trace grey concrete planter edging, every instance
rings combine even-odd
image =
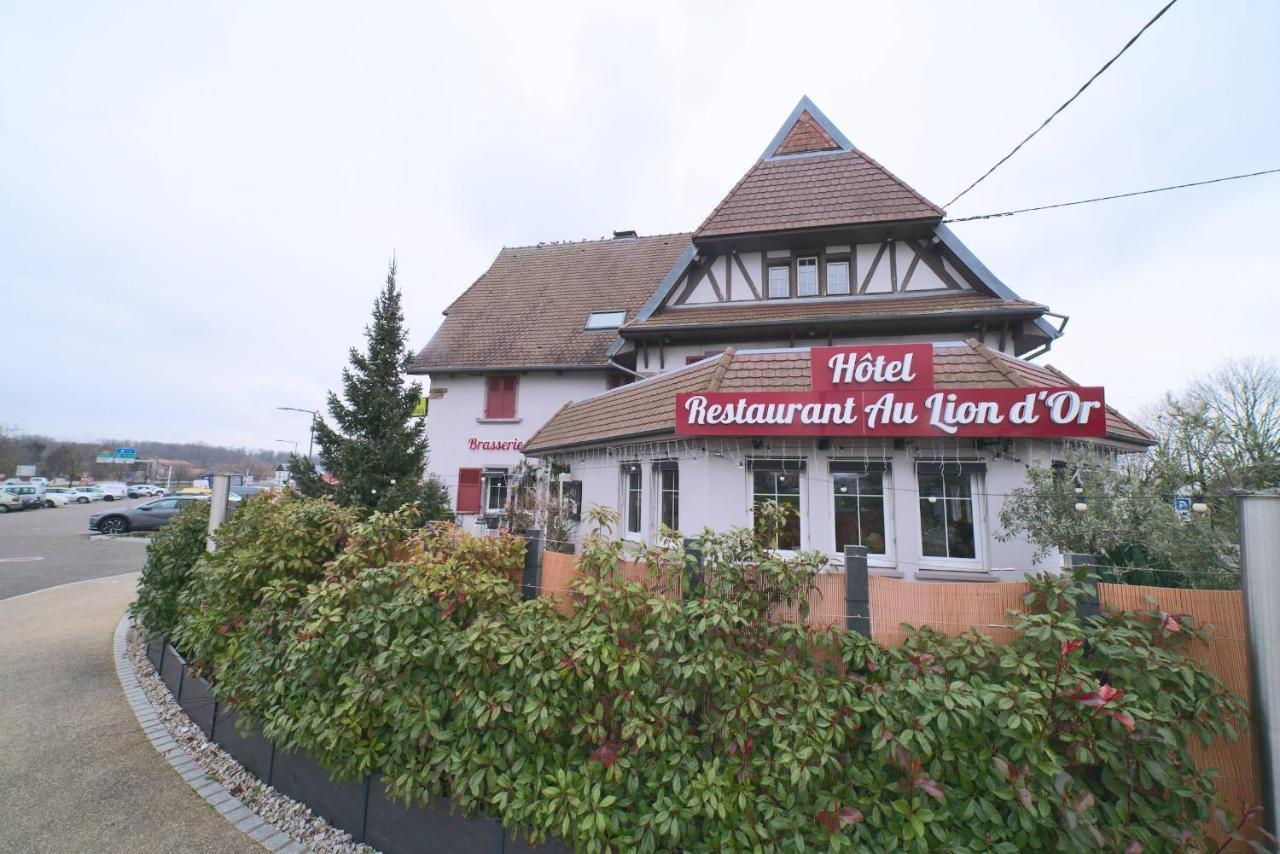
[[[334,779],[325,768],[302,752],[276,749],[275,744],[255,733],[245,733],[237,724],[235,710],[229,704],[216,700],[208,683],[190,670],[171,644],[148,644],[148,659],[160,662],[159,674],[181,708],[211,741],[215,742],[253,776],[310,809],[354,838],[388,854],[413,854],[432,850],[484,854],[562,854],[573,851],[569,845],[553,837],[537,845],[507,833],[500,821],[484,817],[471,818],[452,812],[449,800],[437,797],[423,807],[409,807],[388,797],[380,778],[370,776],[358,781]],[[153,657],[153,646],[160,646]]]
[[[305,851],[303,847],[251,809],[218,782],[209,778],[204,770],[190,753],[173,739],[143,690],[128,656],[129,617],[127,613],[119,622],[114,635],[113,650],[117,675],[126,698],[141,728],[156,749],[192,789],[239,829],[271,851],[283,854],[298,854]],[[147,656],[159,670],[170,658],[167,644],[148,645]]]

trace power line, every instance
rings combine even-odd
[[[1256,172],[1226,176],[1206,180],[1154,188],[1137,191],[1044,205],[965,217],[943,219],[943,222],[952,223],[1006,217],[1024,213],[1040,211],[1145,195],[1175,190],[1280,173],[1280,167]]]
[[[942,207],[949,207],[973,189],[1018,152],[1021,148],[1041,131],[1073,102],[1099,77],[1135,43],[1144,33],[1172,7],[1178,0],[1169,0],[1123,47],[1082,85],[1079,90],[1060,106],[1033,131],[984,173]]]

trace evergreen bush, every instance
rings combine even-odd
[[[150,640],[167,638],[177,625],[179,596],[189,582],[193,566],[205,554],[209,509],[208,501],[190,501],[163,527],[154,534],[148,547],[138,589],[138,597],[131,607]]]
[[[380,774],[393,796],[417,802],[438,794],[532,833],[557,835],[581,850],[946,850],[951,851],[1202,850],[1214,807],[1214,779],[1194,766],[1192,743],[1234,736],[1246,713],[1242,701],[1183,652],[1206,637],[1187,617],[1135,612],[1080,621],[1073,606],[1080,588],[1070,579],[1036,579],[1013,644],[1000,648],[976,632],[953,638],[922,629],[892,650],[852,633],[771,622],[768,615],[807,596],[817,556],[786,557],[761,548],[758,531],[700,537],[708,578],[700,593],[677,600],[619,578],[624,549],[603,530],[585,540],[572,612],[560,614],[548,598],[522,602],[517,583],[524,544],[516,537],[473,538],[448,526],[416,531],[403,514],[376,514],[362,522],[328,502],[281,498],[249,502],[234,519],[182,598],[180,637],[225,698],[281,747],[305,750],[342,777]],[[691,561],[674,536],[642,556],[681,584]]]

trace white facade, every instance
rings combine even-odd
[[[606,373],[602,371],[524,372],[505,370],[492,373],[517,376],[515,417],[511,419],[490,419],[485,417],[486,374],[432,373],[427,432],[429,447],[428,468],[442,479],[456,503],[459,471],[465,469],[513,470],[524,458],[520,449],[532,434],[566,403],[605,392]],[[475,514],[459,514],[463,525],[474,522]]]
[[[622,535],[637,541],[653,541],[659,533],[661,476],[652,463],[675,459],[679,473],[679,529],[688,537],[708,528],[717,531],[752,525],[753,470],[767,461],[803,461],[803,472],[792,465],[786,476],[797,478],[800,503],[800,549],[821,551],[831,557],[833,565],[842,565],[843,555],[836,542],[835,507],[838,483],[831,473],[832,463],[865,463],[886,469],[882,477],[884,548],[879,554],[869,547],[869,565],[910,578],[967,578],[1020,579],[1024,573],[1062,566],[1061,556],[1053,553],[1035,561],[1033,546],[1022,540],[998,540],[1000,512],[1006,495],[1024,484],[1027,465],[1043,465],[1052,458],[1054,444],[1041,440],[1021,440],[1001,444],[998,451],[963,441],[908,440],[896,448],[891,440],[823,443],[812,439],[773,440],[675,439],[665,442],[615,446],[559,455],[569,466],[571,479],[581,481],[583,508],[600,505],[619,509]],[[973,558],[947,558],[924,546],[922,516],[937,505],[921,500],[920,473],[931,474],[944,465],[953,471],[962,460],[972,471],[959,475],[968,483],[975,549]],[[625,465],[640,464],[641,495],[640,532],[628,532]]]

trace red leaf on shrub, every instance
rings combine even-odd
[[[605,742],[592,753],[591,759],[599,762],[607,768],[611,767],[617,760],[619,753],[619,746],[613,742]]]
[[[1008,779],[1012,779],[1010,766],[1006,760],[998,756],[994,756],[992,761],[999,773]]]
[[[1085,791],[1077,801],[1074,807],[1074,812],[1081,812],[1093,806],[1094,802],[1094,798],[1091,792]]]
[[[1062,643],[1061,648],[1061,655],[1064,657],[1069,655],[1079,649],[1080,649],[1084,642],[1083,639],[1073,639]]]
[[[1121,723],[1129,732],[1133,732],[1135,728],[1135,723],[1132,717],[1125,713],[1104,709],[1100,712],[1115,719]]]
[[[1165,613],[1163,616],[1161,627],[1164,631],[1172,633],[1180,632],[1182,627],[1180,622],[1174,615]]]
[[[229,622],[225,622],[219,626],[217,630],[217,634],[224,636],[230,632],[232,628],[232,624]]]
[[[1083,686],[1070,698],[1086,706],[1097,707],[1103,706],[1123,695],[1123,690],[1114,688],[1103,683],[1097,691],[1084,691]]]
[[[1032,795],[1028,789],[1024,788],[1019,788],[1017,791],[1017,795],[1021,803],[1028,809],[1032,809],[1033,805]]]
[[[572,670],[576,668],[576,663],[570,656],[566,655],[558,662],[559,666]]]
[[[837,814],[841,827],[860,823],[864,820],[863,814],[856,808],[850,806],[843,809]]]
[[[1264,812],[1265,808],[1259,804],[1250,805],[1242,804],[1242,810],[1241,825],[1245,824]]]
[[[1124,848],[1124,854],[1142,854],[1144,847],[1138,840],[1134,839],[1129,841]]]
[[[917,655],[911,656],[910,661],[918,668],[923,669],[924,665],[929,663],[934,659],[934,655],[927,653],[922,653]]]
[[[835,815],[831,812],[827,810],[818,811],[816,818],[819,824],[831,833],[837,833],[839,829],[839,824]]]
[[[941,785],[924,774],[918,774],[912,780],[913,785],[920,789],[930,796],[941,799],[946,795]]]

